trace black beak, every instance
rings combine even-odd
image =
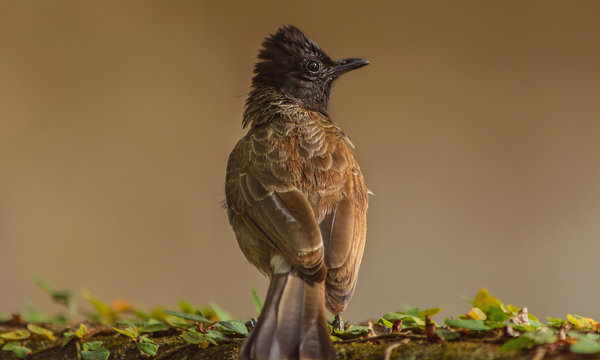
[[[349,71],[368,65],[369,61],[364,59],[356,58],[351,58],[347,59],[343,59],[335,62],[335,65],[332,71],[336,77],[341,75]]]

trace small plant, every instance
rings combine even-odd
[[[180,345],[191,344],[204,348],[243,340],[252,329],[253,321],[237,319],[214,303],[198,308],[187,302],[179,302],[177,310],[153,309],[149,313],[123,300],[106,303],[88,291],[81,291],[81,297],[91,304],[92,312],[80,312],[70,291],[57,290],[45,280],[38,278],[35,282],[57,302],[69,309],[69,317],[48,316],[29,306],[27,312],[28,316],[14,315],[12,319],[0,323],[0,348],[22,359],[46,348],[38,346],[27,346],[34,341],[44,342],[49,347],[74,345],[79,360],[107,360],[110,356],[110,340],[116,336],[123,336],[133,343],[141,355],[150,358],[160,355],[163,336],[175,336],[181,341]],[[468,300],[471,306],[465,314],[445,318],[441,326],[431,319],[441,312],[441,308],[422,309],[415,307],[384,314],[377,321],[359,325],[353,324],[341,329],[336,326],[330,326],[330,334],[333,341],[349,341],[380,336],[398,336],[405,339],[416,336],[431,342],[458,341],[476,338],[488,338],[499,344],[499,351],[507,352],[540,347],[548,350],[565,349],[577,354],[600,354],[600,324],[593,319],[567,313],[566,319],[547,318],[545,323],[529,313],[526,307],[520,308],[503,302],[493,296],[485,289],[481,289],[472,300]],[[87,319],[73,328],[57,331],[57,324],[63,324],[74,316],[83,316]],[[262,310],[262,302],[252,287],[251,298],[258,316]],[[47,323],[55,323],[51,328]]]

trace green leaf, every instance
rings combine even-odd
[[[90,341],[92,342],[87,342],[83,344],[83,349],[86,350],[94,350],[101,349],[103,348],[103,344],[102,341]]]
[[[102,341],[95,341],[91,342],[87,342],[83,344],[83,350],[81,351],[81,355],[83,360],[107,360],[110,355],[110,351],[103,347]]]
[[[6,343],[2,348],[2,350],[8,351],[12,351],[15,348],[21,345],[19,344],[21,343],[14,341],[13,341]]]
[[[549,326],[556,328],[560,328],[565,325],[568,324],[568,321],[561,319],[557,318],[547,317],[546,319],[548,323],[548,327]]]
[[[0,338],[1,338],[8,340],[22,340],[30,337],[30,332],[26,330],[17,330],[15,331],[7,332],[0,334]]]
[[[392,323],[397,320],[402,318],[402,317],[406,316],[406,314],[398,312],[394,312],[392,313],[388,313],[384,315],[383,315],[381,319],[383,319],[391,323]]]
[[[498,322],[502,322],[511,318],[511,316],[505,313],[500,307],[491,305],[489,308],[487,313],[489,320]]]
[[[144,310],[140,308],[134,308],[133,311],[134,314],[138,319],[143,320],[147,320],[151,317],[150,316],[147,311]]]
[[[49,285],[48,281],[41,277],[34,277],[34,281],[40,288],[48,293],[48,294],[53,295],[55,291],[54,287],[50,284]]]
[[[391,313],[386,314],[381,318],[392,324],[397,320],[402,320],[404,326],[410,327],[411,326],[424,326],[425,322],[420,317],[411,315],[400,312]],[[416,313],[418,314],[418,310]]]
[[[28,355],[32,353],[32,350],[26,347],[20,345],[18,342],[13,341],[5,344],[2,348],[2,350],[6,351],[10,351],[16,356],[19,358],[24,358]]]
[[[220,321],[225,321],[234,320],[233,316],[223,309],[221,308],[216,304],[211,302],[210,306]]]
[[[56,339],[52,331],[36,325],[32,324],[28,324],[27,327],[28,330],[37,335],[43,336],[44,337],[50,340],[55,341]]]
[[[155,342],[154,340],[150,338],[146,335],[142,335],[139,339],[141,342],[152,343],[154,344]]]
[[[17,346],[19,347],[16,347],[12,350],[13,354],[19,358],[24,358],[28,356],[28,355],[32,353],[32,350],[26,347],[22,346]]]
[[[164,310],[163,312],[167,314],[171,315],[190,320],[194,321],[203,322],[211,322],[210,320],[203,316],[198,314],[190,314],[176,311]]]
[[[386,317],[382,317],[378,322],[383,325],[389,328],[391,328],[393,327],[393,323],[385,318]]]
[[[484,324],[483,320],[465,319],[446,319],[445,322],[447,325],[456,328],[463,328],[476,331],[489,330],[490,328]]]
[[[221,321],[218,323],[228,330],[235,333],[246,336],[248,334],[248,330],[243,321],[239,320],[231,320],[227,321]]]
[[[519,331],[524,332],[534,332],[536,331],[536,327],[535,326],[531,324],[527,325],[518,325],[510,323],[507,325]]]
[[[141,353],[148,355],[155,356],[159,347],[159,345],[153,343],[147,342],[142,342],[137,344],[137,346]]]
[[[465,301],[472,305],[473,305],[474,301],[474,299],[472,299],[472,298],[465,295],[460,295],[460,298]]]
[[[332,335],[330,335],[330,340],[333,342],[343,341],[343,339],[339,337]]]
[[[41,323],[48,322],[49,316],[48,316],[38,309],[38,307],[32,302],[28,300],[26,303],[26,309],[22,315],[23,319],[27,322]]]
[[[501,346],[500,345],[499,351],[510,351],[519,350],[530,346],[534,344],[533,340],[525,336],[521,336],[514,339],[512,339],[508,341]]]
[[[439,336],[446,340],[455,340],[459,338],[460,336],[460,334],[459,333],[455,331],[451,331],[442,329],[439,329],[435,331]]]
[[[348,333],[354,335],[359,335],[368,333],[370,331],[368,326],[353,325],[349,325],[351,326],[346,330],[345,329],[344,333]]]
[[[255,308],[257,312],[257,315],[260,315],[261,312],[263,307],[263,304],[256,291],[254,287],[252,287],[251,290],[252,300]]]
[[[63,340],[61,346],[66,346],[72,340],[76,337],[75,332],[64,332],[63,335]]]
[[[54,301],[67,306],[71,312],[75,311],[74,303],[72,301],[72,293],[67,290],[56,290],[48,281],[41,277],[35,277],[34,280],[38,286],[48,293],[52,297]]]
[[[192,314],[193,313],[196,311],[195,307],[188,302],[184,301],[179,301],[178,304],[179,309],[183,312]]]
[[[587,337],[592,340],[597,341],[595,340],[600,340],[600,334],[594,333],[589,333],[585,335],[587,336]]]
[[[570,350],[574,353],[583,354],[592,354],[600,352],[600,343],[585,336],[578,336],[578,342],[570,346]]]
[[[212,340],[219,341],[226,340],[226,338],[220,331],[214,330],[206,330],[206,333],[204,334],[210,342],[211,338]]]
[[[412,307],[414,308],[409,308],[406,312],[406,314],[415,317],[419,317],[419,308],[417,307]]]
[[[537,343],[535,344],[549,344],[554,343],[559,339],[553,330],[547,327],[543,327],[536,331],[523,334]]]
[[[204,335],[194,331],[184,331],[181,335],[182,338],[187,342],[193,344],[199,344],[203,343],[208,342],[208,341]]]
[[[141,325],[137,327],[140,332],[149,332],[149,333],[161,331],[165,331],[169,329],[169,326],[164,323],[161,321],[154,319],[150,319]]]
[[[117,324],[125,325],[129,327],[137,327],[139,324],[132,320],[124,319],[126,320],[121,320],[117,321]]]
[[[503,328],[506,326],[507,326],[505,321],[499,322],[500,321],[495,321],[487,320],[483,323],[491,329],[498,329]]]
[[[165,317],[165,320],[167,324],[173,327],[186,328],[192,327],[193,325],[184,319],[183,319],[179,317],[169,315]]]
[[[56,315],[50,316],[42,312],[30,301],[26,301],[26,308],[22,314],[23,319],[28,323],[50,323],[62,325],[67,325],[68,322],[65,316],[61,315]]]
[[[530,318],[529,321],[531,326],[532,326],[537,329],[538,328],[540,328],[544,326],[543,324],[536,320],[534,320]]]
[[[218,343],[215,338],[214,338],[210,336],[205,336],[205,338],[206,340],[214,345],[218,345]]]

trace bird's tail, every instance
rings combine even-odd
[[[298,276],[292,273],[274,275],[271,280],[265,303],[255,327],[242,347],[240,353],[241,359],[260,360],[283,359],[294,360],[298,359],[307,360],[328,360],[335,359],[335,354],[326,321],[324,299],[324,281],[310,284]]]

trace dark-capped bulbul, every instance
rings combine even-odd
[[[334,61],[315,43],[294,26],[284,26],[264,40],[255,67],[251,90],[247,99],[242,124],[249,131],[236,145],[229,157],[226,176],[226,200],[228,216],[241,249],[248,260],[271,279],[264,306],[255,327],[242,347],[240,354],[243,359],[334,359],[335,355],[326,320],[326,307],[339,319],[339,315],[346,307],[354,291],[365,243],[368,196],[362,173],[352,153],[353,146],[349,139],[328,114],[327,109],[333,82],[342,74],[369,64],[366,60],[355,58]]]

